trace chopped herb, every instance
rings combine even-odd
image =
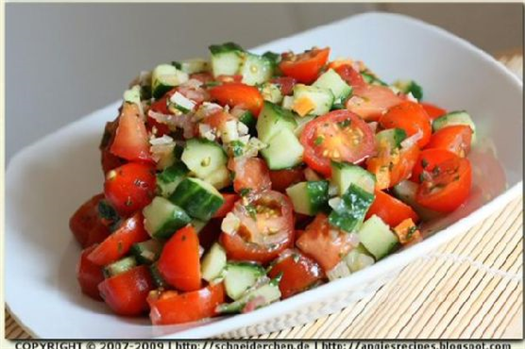
[[[421,162],[422,167],[425,168],[428,166],[428,162],[427,160],[423,158]]]
[[[318,137],[314,140],[314,144],[317,146],[321,145],[323,143],[324,139],[324,137],[320,136]]]
[[[243,155],[244,153],[244,143],[240,142],[242,141],[235,140],[230,143],[230,146],[234,157],[238,157]]]
[[[245,207],[248,213],[252,219],[256,220],[256,216],[257,212],[256,208],[251,204],[249,204],[245,206]]]
[[[243,188],[242,190],[241,188],[240,195],[241,197],[245,197],[246,196],[250,193],[251,189],[249,188]]]
[[[182,67],[181,63],[176,61],[173,61],[171,62],[172,66],[173,66],[178,69],[180,70]]]
[[[221,83],[217,81],[209,81],[211,82],[206,82],[204,85],[204,87],[212,87],[220,85]]]
[[[120,220],[119,219],[119,217],[117,213],[113,207],[105,200],[101,200],[98,204],[98,208],[99,218],[113,222]]]
[[[133,202],[130,197],[128,197],[125,203],[126,206],[130,206],[134,203]]]
[[[298,263],[300,259],[300,255],[296,253],[293,253],[292,256],[293,261],[296,263]]]
[[[117,251],[120,255],[121,254],[123,249],[122,243],[120,240],[117,245]]]
[[[408,229],[406,237],[407,240],[411,239],[414,234],[417,230],[417,227],[416,226],[412,226]]]
[[[337,123],[340,128],[345,128],[347,127],[351,124],[351,120],[347,119],[340,122],[337,122]]]
[[[441,170],[439,167],[440,166],[437,166],[432,169],[432,173],[434,176],[438,176],[440,174]]]

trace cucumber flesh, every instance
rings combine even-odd
[[[273,71],[273,67],[271,61],[265,57],[260,56],[249,53],[245,53],[242,65],[240,69],[240,74],[243,76],[242,81],[245,84],[250,85],[254,85],[261,84],[267,81],[272,77]]]
[[[154,69],[152,73],[152,94],[155,99],[159,99],[167,92],[177,86],[188,81],[189,77],[187,73],[181,71],[172,65],[168,64],[161,64]]]
[[[344,101],[352,92],[352,87],[347,84],[333,69],[329,69],[329,70],[322,74],[312,85],[314,86],[331,90],[333,94],[336,101]]]
[[[157,260],[160,255],[162,248],[162,244],[158,241],[153,239],[147,241],[134,244],[131,248],[130,252],[134,255],[136,260],[140,263],[145,264],[150,264]]]
[[[375,263],[375,261],[371,254],[367,251],[365,247],[360,243],[357,247],[353,248],[344,258],[344,260],[347,265],[352,273],[360,270]]]
[[[293,110],[297,110],[297,105],[306,99],[312,103],[312,108],[305,113],[298,113],[302,116],[307,115],[311,115],[316,116],[325,114],[329,112],[335,100],[334,95],[330,89],[313,86],[309,86],[301,84],[298,84],[294,86],[293,92],[294,104],[292,108]]]
[[[224,273],[224,284],[227,295],[234,300],[238,299],[251,287],[255,285],[259,278],[265,275],[265,270],[259,265],[250,263],[241,263],[227,263]]]
[[[185,178],[178,186],[175,191],[170,197],[170,201],[184,209],[191,217],[204,221],[208,221],[222,205],[224,202],[222,195],[209,183],[196,178]]]
[[[352,183],[370,193],[374,193],[375,185],[375,176],[360,166],[344,162],[332,162],[331,165],[332,173],[331,182],[337,187],[339,196],[342,196],[347,190]]]
[[[225,166],[228,160],[227,155],[221,146],[215,142],[204,139],[191,139],[186,142],[186,145],[182,154],[181,159],[191,172],[201,179],[203,179],[209,176],[218,169]]]
[[[374,194],[370,193],[354,184],[350,184],[350,185],[346,192],[344,193],[339,202],[330,214],[328,219],[331,225],[337,227],[346,232],[352,232],[359,228],[362,223],[367,212],[375,198]]]
[[[267,101],[265,101],[262,109],[258,117],[256,126],[258,137],[261,141],[267,143],[275,134],[283,129],[287,129],[294,131],[297,126],[297,123],[290,111],[284,109],[277,105]]]
[[[440,213],[424,207],[419,204],[415,199],[416,193],[418,188],[418,184],[409,180],[405,180],[393,187],[392,191],[395,196],[396,197],[403,202],[411,206],[418,215],[423,221],[427,221],[432,220],[439,217],[444,215]]]
[[[221,276],[221,274],[226,266],[227,259],[225,250],[216,242],[210,249],[203,259],[201,266],[201,274],[203,279],[209,282]]]
[[[455,111],[444,115],[434,120],[432,124],[433,132],[435,132],[443,128],[448,126],[459,125],[465,125],[469,126],[472,130],[472,143],[474,143],[476,139],[477,134],[476,133],[476,128],[474,123],[472,119],[469,114],[465,111]]]
[[[323,210],[326,209],[328,200],[328,191],[329,183],[323,180],[321,181],[313,181],[301,182],[287,188],[286,192],[293,204],[294,210],[298,213],[306,215],[314,215]]]
[[[364,222],[358,233],[361,244],[374,256],[376,260],[378,260],[389,254],[398,244],[398,238],[390,229],[388,225],[383,222],[378,216],[374,215]]]
[[[240,46],[234,43],[229,42],[221,45],[213,45],[209,47],[211,54],[211,63],[212,71],[215,78],[221,75],[234,75],[238,73],[243,61],[244,51]]]
[[[167,199],[174,191],[178,185],[186,176],[189,171],[185,165],[181,162],[178,162],[165,169],[157,175],[156,185],[157,183],[157,194]]]
[[[304,148],[292,130],[288,129],[282,129],[275,134],[268,142],[268,147],[262,150],[261,153],[268,165],[269,169],[276,170],[290,168],[302,163]]]
[[[156,196],[150,204],[143,209],[144,221],[144,226],[146,230],[153,238],[160,239],[166,239],[170,237],[179,229],[187,225],[191,220],[190,216],[181,208],[175,204],[164,198]]]
[[[379,147],[388,147],[389,149],[400,148],[401,146],[401,142],[406,139],[407,135],[403,129],[397,128],[392,128],[394,129],[389,129],[381,131],[376,134],[376,141]]]
[[[273,280],[249,292],[244,295],[239,299],[231,303],[227,304],[222,304],[217,307],[217,311],[220,313],[234,313],[241,312],[249,302],[259,298],[262,301],[257,304],[257,308],[268,305],[269,304],[280,299],[281,293],[277,283]]]
[[[128,271],[137,266],[137,262],[134,256],[129,256],[108,265],[103,269],[103,272],[106,277],[112,277]]]
[[[413,97],[417,99],[419,102],[423,97],[423,90],[421,86],[414,81],[412,80],[399,80],[393,83],[393,85],[399,89],[403,93],[407,94],[411,93]]]

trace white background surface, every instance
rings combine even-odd
[[[21,148],[92,111],[120,98],[126,85],[140,70],[149,69],[157,63],[207,54],[207,45],[230,40],[235,41],[248,48],[322,24],[364,11],[378,10],[404,13],[444,27],[489,52],[496,52],[523,45],[523,9],[521,4],[255,4],[22,4],[8,3],[6,7],[6,151],[7,161]]]

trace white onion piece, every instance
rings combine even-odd
[[[420,129],[418,132],[402,141],[401,144],[402,149],[408,149],[410,148],[418,142],[423,136],[423,133]]]

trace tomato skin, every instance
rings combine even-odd
[[[295,249],[284,251],[268,273],[269,278],[275,278],[282,273],[281,279],[279,283],[279,287],[283,299],[290,297],[307,289],[324,277],[324,273],[320,266],[313,260],[309,258]]]
[[[383,129],[399,128],[403,129],[409,137],[419,132],[422,132],[422,138],[418,140],[417,145],[422,149],[430,140],[432,129],[430,119],[424,109],[417,103],[409,101],[406,101],[389,109],[379,120],[379,124]]]
[[[110,152],[114,155],[127,160],[132,161],[142,160],[147,161],[151,161],[150,146],[147,132],[145,124],[140,115],[138,107],[134,104],[124,102],[113,142],[110,148]]]
[[[223,193],[222,196],[224,200],[223,204],[217,211],[214,215],[213,218],[222,218],[226,216],[229,212],[231,212],[234,206],[235,202],[237,202],[240,198],[237,194],[225,193]]]
[[[231,107],[238,106],[248,110],[256,117],[258,116],[263,104],[264,100],[258,89],[252,86],[237,82],[232,82],[230,83],[225,83],[221,85],[213,87],[209,91],[212,99],[217,101],[222,105],[228,105]]]
[[[121,158],[114,155],[108,150],[103,150],[101,153],[101,160],[102,168],[104,175],[111,170],[121,166],[127,162],[127,161]]]
[[[433,120],[443,115],[447,114],[447,111],[435,105],[428,103],[424,102],[420,102],[420,104],[424,109],[427,113],[430,119]]]
[[[93,227],[93,229],[89,232],[87,240],[85,244],[85,247],[89,247],[93,245],[94,244],[98,244],[104,241],[111,233],[110,228],[105,224],[100,221]]]
[[[313,259],[322,267],[325,272],[329,271],[335,267],[341,260],[344,255],[354,247],[350,241],[350,235],[341,231],[338,232],[337,237],[333,238],[330,232],[332,229],[328,221],[328,218],[325,214],[321,213],[315,217],[314,221],[307,226],[304,232],[300,235],[296,241],[296,245],[301,252]]]
[[[98,287],[100,294],[106,303],[116,314],[126,316],[137,316],[142,314],[148,310],[147,296],[152,289],[154,289],[154,284],[147,266],[141,265],[118,275],[109,278],[100,283]]]
[[[148,300],[150,307],[150,318],[153,325],[164,325],[177,324],[195,321],[199,321],[203,319],[212,317],[216,315],[216,307],[226,301],[223,283],[209,285],[199,290],[180,294],[174,291],[166,291],[159,295],[155,292],[150,293]]]
[[[125,256],[129,251],[132,245],[149,239],[150,237],[144,228],[143,223],[144,219],[140,211],[133,216],[125,220],[116,231],[111,234],[103,241],[89,254],[88,259],[95,264],[99,266],[104,266],[116,261]]]
[[[272,189],[276,191],[283,192],[289,187],[297,183],[305,180],[304,170],[300,166],[292,169],[276,170],[271,170],[269,174],[271,181],[271,185]]]
[[[409,148],[399,150],[396,156],[392,156],[389,149],[380,149],[377,155],[368,159],[367,162],[367,170],[376,176],[376,189],[380,190],[389,188],[394,186],[410,177],[420,154],[420,148],[415,144]],[[388,169],[388,173],[384,175],[384,169]]]
[[[411,180],[417,183],[420,183],[420,176],[424,169],[432,170],[437,164],[448,161],[454,159],[456,155],[448,150],[435,148],[437,149],[428,149],[421,151],[412,173]]]
[[[293,89],[297,82],[295,78],[289,77],[278,77],[270,80],[271,83],[276,84],[278,85],[283,96],[287,96],[292,94],[293,93]]]
[[[101,267],[93,263],[86,257],[97,247],[94,245],[83,250],[81,254],[80,260],[77,266],[77,279],[79,284],[81,288],[82,293],[96,300],[102,301],[102,297],[101,297],[98,289],[98,285],[104,280],[103,272]]]
[[[252,193],[262,192],[271,188],[271,183],[270,172],[265,162],[259,158],[243,158],[241,159],[231,158],[228,163],[228,168],[235,173],[233,184],[235,193],[241,193],[245,190],[248,190]]]
[[[459,157],[453,154],[455,158],[439,163],[432,167],[426,167],[423,173],[425,178],[419,186],[416,195],[416,201],[423,206],[433,210],[446,213],[454,211],[465,202],[469,195],[472,183],[472,171],[470,163],[467,159]],[[435,169],[440,169],[437,173]]]
[[[382,191],[375,191],[375,198],[365,217],[367,219],[374,215],[376,215],[392,228],[397,226],[403,221],[410,218],[415,222],[419,222],[419,217],[410,206]]]
[[[432,135],[429,142],[426,146],[426,149],[443,149],[451,151],[461,157],[465,157],[469,153],[472,136],[472,130],[469,126],[463,125],[453,125],[440,129]]]
[[[155,167],[151,164],[147,163],[134,163],[128,163],[107,173],[104,185],[104,191],[106,198],[119,215],[124,216],[128,216],[143,208],[151,202],[154,196],[156,185]]]
[[[235,118],[230,114],[222,110],[220,110],[208,116],[204,119],[204,123],[210,125],[212,128],[217,129],[221,129],[225,123],[231,120],[235,120]]]
[[[346,65],[341,65],[334,68],[335,70],[345,82],[354,88],[363,88],[367,85],[360,73],[354,69],[348,64],[344,64]]]
[[[357,163],[365,159],[373,153],[375,146],[375,138],[369,126],[361,119],[356,115],[349,111],[345,110],[337,110],[328,113],[307,123],[300,137],[300,141],[305,150],[303,156],[305,163],[314,170],[328,177],[331,175],[331,161],[344,161],[352,163]],[[340,127],[341,123],[348,123],[344,128]],[[321,143],[316,142],[321,138]],[[328,151],[328,155],[324,154]]]
[[[157,265],[159,271],[167,283],[171,285],[178,290],[185,291],[191,291],[198,290],[201,286],[200,260],[199,253],[199,240],[197,234],[192,226],[189,225],[177,231],[177,232],[168,240],[163,249]]]
[[[99,194],[94,196],[80,206],[70,219],[69,224],[70,229],[76,239],[84,249],[85,247],[86,249],[89,238],[90,231],[96,226],[99,221],[98,210],[98,203],[104,198],[104,194]]]
[[[383,86],[368,85],[360,85],[354,88],[352,95],[353,95],[346,103],[346,108],[350,111],[356,114],[366,121],[376,121],[389,109],[403,102],[403,100],[387,87]]]
[[[239,227],[235,232],[227,233],[222,231],[219,240],[227,252],[228,259],[240,261],[255,261],[265,264],[276,258],[280,253],[293,244],[294,238],[294,226],[293,207],[291,202],[288,197],[278,192],[269,190],[252,197],[247,197],[247,204],[243,199],[236,203],[232,212],[240,221]],[[263,211],[252,214],[248,212],[247,205],[256,208],[269,208],[273,211],[273,215],[269,218],[267,213]],[[268,234],[271,227],[274,232]]]
[[[283,54],[283,58],[279,65],[279,67],[285,76],[291,77],[297,80],[297,82],[305,84],[312,84],[317,78],[321,70],[327,63],[330,52],[330,48],[325,48],[323,49],[313,49],[298,55],[288,54]]]

